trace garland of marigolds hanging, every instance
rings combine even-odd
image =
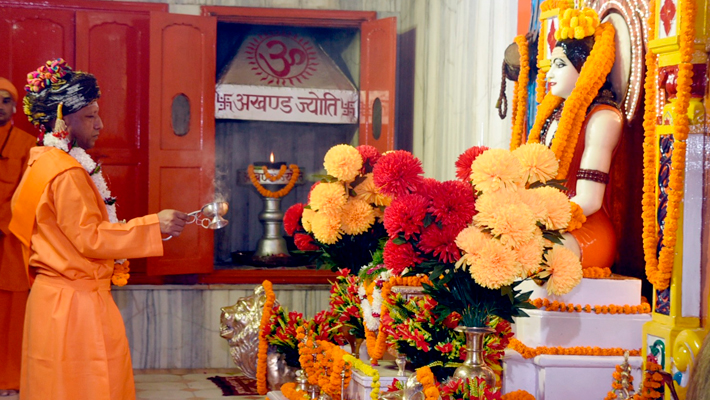
[[[672,132],[674,140],[668,192],[667,212],[663,222],[664,228],[660,254],[656,254],[658,242],[656,218],[655,191],[656,174],[655,155],[657,138],[655,130],[656,118],[656,74],[657,68],[656,57],[650,50],[645,57],[647,70],[645,87],[646,91],[644,123],[645,136],[644,143],[644,172],[643,219],[644,228],[643,239],[647,278],[658,291],[669,287],[673,266],[681,202],[683,198],[685,162],[686,158],[686,142],[689,130],[689,119],[687,113],[690,100],[693,71],[692,54],[694,49],[695,21],[695,1],[685,0],[681,3],[679,17],[682,22],[679,34],[679,43],[681,60],[678,66],[677,89],[676,100],[672,111],[673,123]],[[649,37],[654,37],[655,20],[653,14],[649,18]]]
[[[267,330],[270,330],[269,323],[275,301],[275,295],[272,289],[272,285],[270,281],[266,280],[262,283],[265,292],[266,300],[264,304],[261,322],[260,321],[257,367],[257,392],[262,395],[264,395],[268,392],[267,383],[267,359],[268,343],[266,339],[266,334]]]
[[[560,162],[557,179],[566,179],[580,132],[587,115],[587,110],[603,85],[613,65],[615,50],[615,44],[614,40],[615,30],[611,23],[607,22],[597,26],[594,34],[595,42],[589,55],[580,72],[575,88],[564,104],[562,114],[552,142],[551,148]],[[530,133],[528,142],[539,143],[542,127],[546,120],[550,118],[555,108],[564,100],[549,93],[544,98],[538,109],[535,123]]]
[[[605,348],[582,346],[571,347],[567,348],[558,346],[554,347],[540,346],[533,348],[527,346],[519,340],[515,338],[511,338],[508,347],[517,352],[525,359],[533,358],[541,354],[554,355],[571,355],[594,356],[623,356],[627,350],[631,356],[638,356],[641,354],[640,349],[630,350],[619,348]]]
[[[431,370],[428,366],[424,366],[416,370],[416,374],[417,380],[422,386],[422,390],[425,396],[425,400],[436,400],[440,398],[440,393],[437,386],[437,382]]]
[[[518,47],[520,57],[519,59],[520,69],[518,79],[515,83],[514,87],[513,106],[513,123],[510,150],[513,150],[520,146],[525,140],[525,118],[527,110],[527,102],[528,94],[527,89],[529,78],[529,73],[530,69],[529,62],[528,43],[524,35],[518,35],[514,40]]]
[[[295,185],[300,175],[300,171],[297,165],[292,164],[288,167],[292,170],[292,175],[287,185],[283,188],[277,191],[271,191],[263,187],[258,180],[254,172],[254,166],[249,164],[247,171],[251,182],[262,196],[272,198],[279,198],[283,197],[289,193]],[[280,178],[276,178],[275,180]]]

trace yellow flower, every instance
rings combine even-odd
[[[499,239],[503,245],[516,249],[522,244],[531,240],[536,230],[538,230],[534,216],[530,208],[521,202],[518,204],[512,204],[499,207],[496,217],[491,226],[491,234]]]
[[[342,181],[349,182],[353,180],[359,175],[363,162],[362,157],[357,149],[350,145],[344,144],[340,144],[329,149],[324,158],[324,166],[328,174]]]
[[[350,235],[358,235],[368,230],[375,223],[375,215],[372,207],[366,202],[362,200],[352,198],[344,205],[341,216],[341,228],[344,233]]]
[[[489,149],[477,157],[472,164],[471,180],[476,190],[484,192],[495,191],[504,189],[516,191],[519,185],[523,183],[521,175],[521,166],[519,161],[510,151],[502,149]]]
[[[301,218],[301,222],[306,232],[312,232],[312,222],[315,216],[315,211],[309,208],[304,208],[303,213]]]
[[[541,191],[539,192],[535,189],[529,189],[527,190],[523,190],[518,192],[519,197],[520,201],[529,207],[532,212],[534,217],[536,221],[543,224],[547,222],[548,216],[548,209],[542,198]]]
[[[478,253],[478,257],[476,257],[468,268],[468,270],[474,280],[481,286],[491,289],[498,289],[502,286],[512,284],[519,275],[520,270],[515,259],[516,253],[502,245],[498,239],[490,239],[482,249]]]
[[[483,227],[491,228],[495,223],[500,207],[520,203],[520,199],[517,192],[503,191],[497,191],[495,192],[487,192],[477,198],[475,205],[477,212],[473,219],[476,224]]]
[[[365,175],[365,179],[352,189],[356,192],[356,198],[363,200],[370,204],[374,204],[376,206],[387,206],[391,203],[392,199],[391,197],[380,193],[379,188],[375,185],[372,172]]]
[[[539,270],[541,266],[544,242],[542,232],[537,228],[533,238],[519,246],[516,253],[516,257],[522,269],[522,279],[531,276]]]
[[[529,184],[539,181],[545,183],[557,175],[559,164],[554,153],[546,146],[540,143],[530,143],[519,147],[512,152],[517,157],[522,167],[521,174],[526,183]]]
[[[566,194],[555,188],[551,187],[542,187],[533,190],[538,197],[539,201],[547,207],[547,219],[543,223],[547,229],[555,230],[564,229],[568,226],[571,218],[571,207],[570,202]]]
[[[311,191],[309,204],[314,211],[321,211],[329,213],[340,214],[342,208],[347,201],[347,195],[344,187],[342,183],[335,182],[331,183],[321,183],[315,186]]]
[[[551,274],[546,286],[548,293],[554,295],[562,295],[568,293],[581,282],[583,275],[581,264],[579,258],[570,250],[556,243],[547,255],[547,270]]]
[[[486,244],[492,237],[490,234],[482,232],[479,228],[473,225],[470,225],[462,230],[457,236],[455,240],[456,245],[464,252],[473,255],[477,254]]]
[[[324,244],[334,244],[340,239],[342,234],[340,228],[340,216],[329,213],[321,212],[316,212],[311,223],[313,234],[318,241]]]

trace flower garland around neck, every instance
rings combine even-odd
[[[631,356],[638,356],[641,354],[640,349],[629,350],[620,348],[609,348],[589,347],[579,346],[566,348],[564,347],[554,347],[540,346],[533,348],[527,346],[516,338],[511,338],[508,347],[517,352],[525,359],[533,358],[541,354],[552,355],[573,355],[596,356],[623,356],[627,350]]]
[[[598,305],[590,306],[589,304],[582,306],[579,304],[575,305],[571,303],[564,304],[566,303],[537,298],[530,301],[537,309],[545,309],[545,311],[574,312],[580,312],[602,314],[643,314],[652,312],[649,302],[643,302],[642,304],[634,306],[626,305],[622,306],[616,305]]]
[[[380,314],[382,306],[382,287],[384,283],[388,281],[391,276],[391,274],[388,269],[378,275],[375,279],[368,283],[364,282],[358,287],[358,293],[361,299],[361,304],[363,319],[363,323],[366,329],[373,332],[373,333],[378,331],[380,322]]]
[[[343,357],[344,360],[351,365],[351,367],[356,369],[372,379],[370,396],[371,400],[377,400],[379,396],[380,390],[380,376],[378,371],[374,368],[366,364],[360,360],[356,358],[350,354],[345,354]]]
[[[515,83],[514,87],[513,106],[513,120],[510,150],[513,150],[520,146],[525,140],[525,130],[526,126],[525,119],[527,112],[527,102],[528,94],[527,89],[530,69],[529,62],[528,43],[524,35],[515,36],[514,42],[518,45],[520,69],[518,79]]]
[[[309,400],[310,396],[305,392],[296,388],[296,382],[287,382],[282,385],[280,389],[283,395],[289,400]]]
[[[439,390],[437,386],[437,382],[431,370],[428,366],[424,366],[417,369],[416,372],[417,381],[422,385],[422,389],[425,396],[425,400],[435,400],[439,399],[440,395]]]
[[[663,290],[669,287],[673,267],[680,209],[684,194],[684,178],[686,155],[686,142],[689,130],[689,119],[687,113],[690,101],[693,72],[692,55],[694,48],[696,6],[694,1],[683,1],[679,17],[682,22],[679,34],[679,42],[681,61],[678,66],[677,87],[676,99],[672,108],[673,128],[672,126],[673,146],[669,183],[667,210],[664,220],[664,228],[660,254],[656,254],[658,243],[656,213],[655,183],[657,179],[655,167],[656,136],[655,132],[656,116],[655,94],[658,89],[656,85],[656,73],[657,69],[656,58],[651,51],[647,52],[646,59],[647,72],[645,86],[646,90],[644,124],[645,135],[644,144],[644,171],[643,222],[644,229],[643,238],[647,277],[657,290]],[[649,18],[650,35],[654,34],[654,18],[653,13]]]
[[[83,148],[76,146],[75,142],[70,140],[67,126],[63,119],[63,103],[60,103],[57,110],[57,117],[53,132],[41,136],[40,145],[57,148],[65,152],[75,159],[88,173],[99,193],[106,207],[109,222],[113,223],[126,222],[118,220],[116,210],[116,198],[112,196],[102,172],[101,165],[97,164]],[[130,276],[129,271],[129,262],[125,259],[119,259],[114,261],[114,270],[111,278],[113,285],[122,286],[126,285]]]
[[[607,22],[597,26],[594,36],[595,43],[581,70],[574,89],[571,94],[564,102],[562,114],[553,138],[551,148],[560,162],[557,179],[566,179],[573,156],[580,130],[587,116],[587,110],[603,85],[614,63],[615,45],[614,39],[615,29],[611,23]],[[549,93],[544,98],[538,109],[535,123],[530,133],[529,142],[539,143],[542,127],[547,119],[551,117],[554,109],[564,100]]]
[[[266,280],[261,284],[264,289],[266,298],[263,309],[261,323],[260,321],[258,353],[257,364],[257,391],[260,395],[264,395],[268,392],[267,383],[267,378],[266,374],[267,370],[267,361],[268,343],[266,337],[267,331],[270,331],[269,323],[276,297],[273,291],[272,283],[270,281]]]
[[[422,277],[416,276],[405,277],[393,276],[383,284],[381,294],[383,298],[380,315],[380,321],[389,311],[387,305],[390,301],[391,290],[393,286],[422,286],[423,283],[431,284],[427,276]],[[387,336],[383,329],[382,324],[380,324],[377,334],[367,329],[365,330],[366,344],[371,360],[371,365],[377,365],[378,361],[382,358],[386,350],[387,344],[386,342]]]
[[[254,172],[254,165],[248,165],[247,171],[251,182],[262,196],[270,198],[281,198],[288,194],[293,188],[297,182],[300,175],[299,167],[295,164],[291,164],[289,167],[292,171],[292,175],[287,185],[283,188],[277,191],[271,191],[263,187],[257,178]],[[269,180],[274,181],[280,178],[279,174],[275,179],[271,180],[272,175],[266,175]],[[283,169],[286,166],[282,166]]]

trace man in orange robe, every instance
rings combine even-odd
[[[12,118],[16,111],[18,96],[17,90],[9,80],[0,77],[0,333],[0,397],[14,394],[19,390],[22,334],[26,303],[29,291],[27,276],[22,259],[21,243],[10,232],[8,228],[11,218],[10,201],[26,167],[30,148],[34,146],[36,141],[35,137],[13,125]]]
[[[12,200],[13,214],[10,229],[23,243],[31,286],[27,307],[23,340],[20,400],[134,400],[135,391],[129,347],[122,318],[110,292],[110,285],[116,259],[161,256],[163,252],[161,234],[176,236],[181,233],[188,215],[174,210],[167,210],[123,223],[110,221],[115,218],[114,202],[99,169],[84,150],[93,147],[103,126],[98,111],[99,87],[93,75],[73,70],[60,58],[30,74],[24,105],[25,113],[41,131],[39,145],[31,150],[28,167]]]

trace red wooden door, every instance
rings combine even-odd
[[[48,60],[62,57],[71,65],[74,65],[74,40],[75,36],[74,17],[74,11],[70,10],[46,9],[32,9],[3,5],[0,8],[0,47],[2,54],[0,61],[0,75],[12,81],[17,88],[20,99],[14,119],[15,124],[21,129],[33,134],[39,133],[28,121],[22,110],[21,100],[24,96],[24,87],[26,83],[27,74],[41,66]]]
[[[378,20],[363,22],[361,26],[361,60],[360,83],[360,120],[359,143],[375,146],[380,152],[394,149],[395,96],[396,74],[396,18],[392,17]]]
[[[149,213],[168,208],[189,212],[200,209],[202,205],[214,200],[214,153],[215,140],[214,131],[216,18],[200,17],[162,13],[152,13],[150,23],[150,86],[149,127],[150,131],[149,148]],[[148,260],[148,274],[153,275],[208,273],[213,270],[213,231],[189,224],[181,236],[164,242],[165,256]]]

